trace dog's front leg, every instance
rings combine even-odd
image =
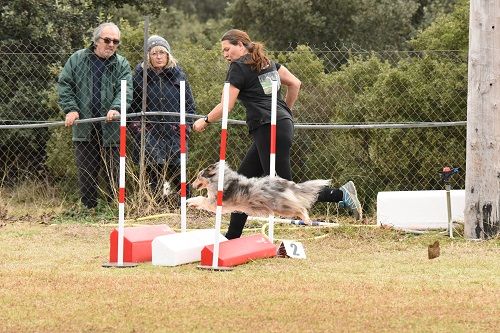
[[[202,196],[198,196],[196,197],[188,198],[186,202],[189,207],[197,208],[195,209],[205,210],[213,212],[217,211],[216,210],[216,205],[212,204],[208,198]]]

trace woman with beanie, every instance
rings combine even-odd
[[[130,111],[136,113],[141,112],[143,103],[143,67],[146,66],[147,80],[147,86],[146,107],[145,112],[180,112],[180,81],[186,81],[186,113],[195,114],[195,105],[191,90],[186,75],[173,56],[169,43],[162,37],[153,35],[148,38],[147,45],[147,63],[141,63],[136,66],[133,78],[133,98]],[[180,191],[180,136],[179,117],[174,115],[150,116],[146,118],[144,131],[146,172],[153,198],[158,199],[165,195],[170,184],[174,185],[172,191]],[[140,147],[140,121],[134,121],[128,126],[135,140],[136,148]],[[135,153],[132,158],[136,163],[139,162],[139,154]]]
[[[221,39],[221,45],[223,56],[230,64],[226,79],[230,83],[229,94],[229,111],[233,108],[238,98],[246,109],[246,122],[253,141],[237,172],[247,177],[261,177],[269,174],[270,164],[270,127],[271,97],[270,80],[277,80],[279,90],[282,84],[288,87],[284,100],[278,91],[277,108],[276,145],[276,172],[278,176],[288,180],[292,179],[290,159],[290,151],[292,143],[294,128],[291,110],[298,97],[301,83],[286,67],[269,59],[264,50],[263,44],[251,41],[247,33],[238,29],[233,29],[226,32]],[[361,218],[362,211],[353,182],[349,181],[339,189],[325,188],[319,193],[318,201],[325,202],[341,202],[352,211],[357,219]],[[245,213],[233,212],[231,216],[230,223],[226,236],[229,240],[241,236],[247,217]],[[198,132],[204,131],[209,124],[222,118],[222,96],[221,101],[205,118],[199,119],[193,124],[193,129]]]

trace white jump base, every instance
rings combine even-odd
[[[156,266],[175,266],[200,261],[201,259],[201,251],[205,246],[214,244],[215,236],[215,229],[200,229],[187,232],[158,236],[152,242],[152,264]],[[219,234],[219,240],[224,241],[228,239],[221,234]]]
[[[407,191],[379,192],[377,196],[377,225],[391,226],[396,228],[407,229],[446,229],[448,226],[448,220],[447,199],[445,190],[432,190],[430,191]],[[451,190],[451,209],[453,222],[464,220],[465,197],[465,190]]]

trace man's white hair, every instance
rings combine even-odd
[[[101,24],[94,30],[92,39],[95,44],[101,36],[101,34],[104,28],[109,27],[113,27],[118,33],[119,39],[121,35],[121,32],[117,25],[111,22],[107,22]]]

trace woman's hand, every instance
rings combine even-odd
[[[201,119],[198,119],[194,122],[192,127],[194,131],[199,132],[201,132],[205,130],[208,125],[208,124],[203,118],[199,118]]]

